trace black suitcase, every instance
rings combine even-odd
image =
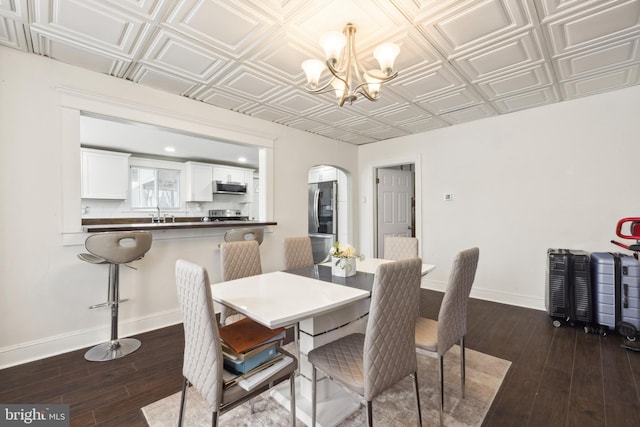
[[[576,322],[591,324],[593,315],[590,265],[590,257],[588,252],[578,250],[558,249],[548,249],[547,254],[547,283],[545,295],[545,303],[547,311],[550,317],[554,318],[553,325],[559,327],[562,321],[570,322],[572,326]]]
[[[602,327],[613,330],[630,339],[634,339],[639,334],[640,324],[640,262],[632,256],[622,254],[603,252],[593,252],[591,256],[591,267],[594,298],[595,322]]]

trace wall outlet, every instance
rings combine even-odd
[[[453,201],[454,197],[454,194],[452,193],[444,193],[443,198],[446,201]]]

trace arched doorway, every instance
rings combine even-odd
[[[325,259],[335,241],[349,242],[352,238],[351,213],[351,201],[349,195],[353,193],[349,189],[351,184],[350,175],[341,169],[330,165],[319,165],[310,168],[308,178],[309,187],[308,208],[308,230],[314,254],[314,262],[318,263]]]

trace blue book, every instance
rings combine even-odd
[[[230,371],[241,374],[245,374],[259,366],[269,361],[280,354],[277,351],[277,343],[274,342],[273,345],[269,346],[262,350],[246,358],[242,359],[233,360],[227,357],[224,357],[224,368]]]

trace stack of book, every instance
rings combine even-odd
[[[270,367],[285,357],[278,350],[285,336],[285,328],[271,329],[260,324],[249,318],[238,321],[220,328],[219,332],[224,359],[224,385],[229,386],[238,383]]]

